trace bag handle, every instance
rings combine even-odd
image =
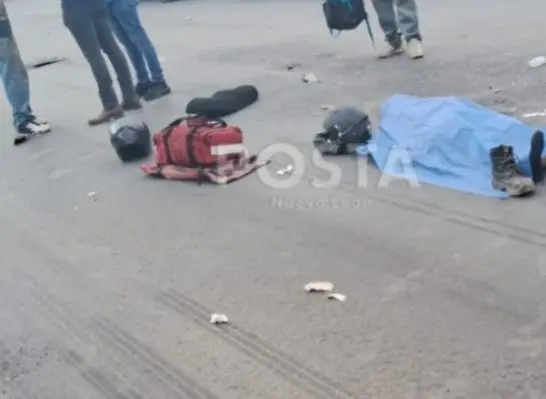
[[[161,130],[165,133],[167,133],[169,132],[185,120],[188,118],[186,117],[182,117],[175,120],[168,125],[163,129]]]
[[[208,123],[212,124],[216,124],[222,127],[227,127],[228,125],[223,119],[217,118],[212,118],[202,117],[197,115],[195,116],[189,116],[178,118],[173,121],[162,130],[164,133],[168,133],[177,126],[183,122],[190,119],[202,120],[202,126]]]

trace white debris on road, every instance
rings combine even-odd
[[[546,117],[546,109],[543,111],[531,113],[527,113],[522,116],[525,118],[543,117]]]
[[[346,301],[347,300],[347,296],[339,293],[335,293],[328,295],[327,299],[328,298],[330,300],[336,300],[342,302]]]
[[[532,59],[528,62],[529,67],[533,68],[537,68],[546,65],[546,56],[539,56]]]
[[[304,73],[302,76],[302,81],[306,83],[318,83],[319,81],[319,80],[315,74],[311,73]]]
[[[331,292],[335,285],[329,282],[312,282],[305,285],[304,288],[307,292],[312,293],[318,293]]]
[[[293,165],[289,165],[284,168],[280,169],[275,173],[280,176],[290,175],[294,172],[295,168]]]
[[[228,323],[228,319],[226,315],[223,314],[213,313],[210,318],[210,323],[218,325],[219,324],[226,324]]]

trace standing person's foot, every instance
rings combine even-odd
[[[422,43],[421,41],[415,38],[414,39],[410,39],[407,43],[407,52],[411,60],[412,59],[419,59],[424,57],[424,52],[423,48]]]
[[[397,41],[393,42],[385,42],[385,43],[382,48],[378,51],[377,56],[378,59],[385,59],[390,58],[403,53],[404,49],[401,41]]]
[[[137,95],[139,98],[143,98],[146,94],[150,88],[152,84],[149,80],[148,82],[137,83],[137,84],[135,87],[135,91]]]
[[[133,97],[135,98],[125,100],[123,101],[122,106],[123,110],[128,111],[137,110],[142,108],[142,105],[138,97]]]
[[[160,98],[165,96],[171,93],[171,88],[163,81],[159,82],[154,82],[150,85],[148,90],[144,96],[145,101],[153,101]]]
[[[32,119],[31,120],[37,124],[41,125],[45,125],[49,126],[49,123],[45,120],[35,115],[32,115]]]
[[[88,123],[90,126],[94,126],[109,122],[110,121],[118,119],[124,116],[124,109],[119,105],[113,108],[103,110],[98,116],[89,120]]]
[[[34,118],[18,126],[14,140],[15,145],[19,144],[25,141],[32,136],[47,133],[51,131],[51,127],[44,121],[40,119],[38,123],[38,118]]]
[[[542,164],[542,154],[544,150],[545,144],[544,133],[538,130],[534,132],[531,138],[530,146],[529,161],[531,169],[532,174],[532,178],[535,183],[542,182],[544,179],[544,170]]]

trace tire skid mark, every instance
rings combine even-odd
[[[378,194],[368,194],[365,198],[400,209],[438,219],[467,228],[511,239],[515,241],[541,248],[546,248],[546,233],[520,227],[507,223],[500,222],[493,219],[488,218],[465,213],[461,211],[450,209],[446,207],[428,202],[424,203],[409,198],[403,199],[396,199]],[[340,187],[340,191],[353,195],[355,193],[344,187]]]
[[[217,399],[217,396],[194,380],[190,377],[182,373],[164,359],[155,353],[148,347],[111,321],[101,316],[95,316],[93,319],[94,322],[93,331],[98,334],[102,335],[105,339],[116,343],[116,345],[120,350],[132,355],[134,358],[138,358],[142,363],[150,365],[156,373],[161,375],[162,379],[170,381],[171,384],[186,394],[188,398],[205,399]]]
[[[139,368],[135,367],[135,363],[143,367],[145,372],[151,375],[160,382],[159,389],[164,390],[167,386],[179,399],[218,399],[217,396],[183,373],[147,348],[148,355],[144,353],[143,345],[133,338],[133,345],[127,344],[127,340],[120,338],[103,327],[97,328],[93,325],[87,325],[69,312],[62,304],[35,281],[32,277],[28,276],[35,286],[33,294],[45,315],[49,316],[48,320],[62,329],[68,331],[81,340],[95,343],[100,346],[103,342],[123,355],[132,363],[133,370],[138,374],[143,374]],[[123,333],[128,337],[128,333]]]
[[[72,316],[69,317],[64,309],[50,297],[48,293],[44,292],[43,287],[35,288],[33,295],[38,302],[43,312],[48,318],[48,322],[56,326],[60,331],[67,332],[82,342],[87,343],[102,344],[90,334],[81,321],[77,320]],[[69,365],[73,367],[79,372],[81,376],[92,388],[101,393],[107,398],[116,399],[141,399],[141,397],[133,394],[129,396],[120,393],[118,389],[113,382],[108,379],[104,374],[95,369],[88,371],[85,370],[79,354],[71,350],[65,349],[60,353],[61,358]]]
[[[168,290],[155,295],[158,302],[182,315],[189,315],[194,318],[194,322],[223,340],[225,342],[260,364],[270,369],[286,380],[303,389],[317,398],[326,399],[340,398],[353,399],[357,396],[344,390],[339,384],[298,362],[252,334],[245,331],[233,324],[226,325],[220,330],[209,323],[208,319],[212,311],[199,303],[173,290]]]
[[[140,399],[132,395],[127,395],[119,391],[115,384],[96,368],[87,368],[82,364],[78,355],[71,351],[64,351],[60,354],[64,361],[79,371],[82,378],[92,387],[97,391],[109,399]]]

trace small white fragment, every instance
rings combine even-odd
[[[302,76],[302,81],[306,83],[318,83],[319,81],[316,75],[312,73],[304,73]]]
[[[546,65],[546,56],[539,56],[532,59],[528,62],[529,67],[534,68],[536,68]]]
[[[347,296],[339,293],[332,293],[334,294],[329,294],[328,297],[329,300],[336,300],[342,302],[346,301],[347,300]]]
[[[89,192],[88,195],[89,198],[93,198],[98,194],[95,192]]]
[[[312,282],[305,285],[304,288],[307,292],[311,293],[324,292],[330,292],[333,290],[334,286],[332,283],[328,282]]]
[[[210,318],[210,323],[218,325],[219,324],[226,324],[228,323],[228,319],[226,315],[222,314],[213,313]]]
[[[525,118],[543,117],[546,116],[546,110],[543,111],[531,113],[527,113],[522,116]]]
[[[295,168],[293,165],[289,165],[284,168],[280,169],[275,173],[280,176],[290,175],[294,172]]]

